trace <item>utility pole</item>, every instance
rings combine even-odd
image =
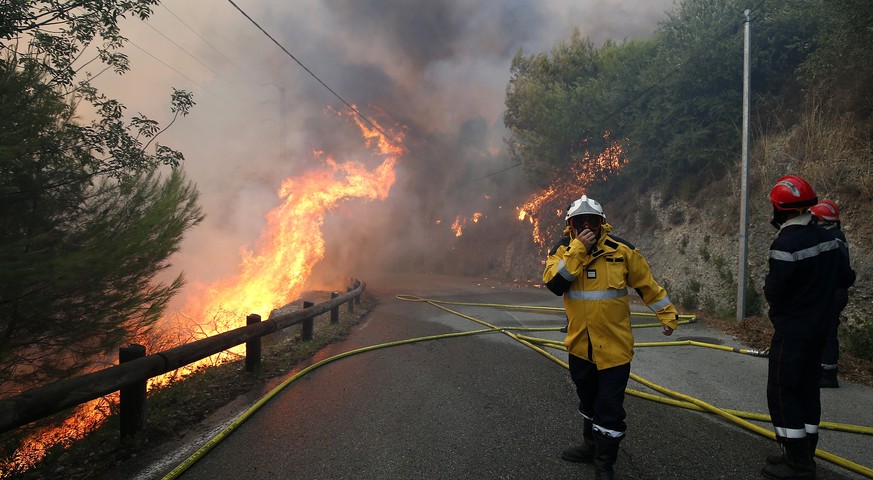
[[[742,153],[741,186],[740,225],[739,231],[740,249],[739,256],[736,319],[740,323],[745,317],[745,300],[748,257],[748,232],[749,228],[748,213],[749,209],[748,202],[749,150],[750,82],[751,11],[747,8],[744,12],[745,16],[744,41],[743,108],[742,131]]]

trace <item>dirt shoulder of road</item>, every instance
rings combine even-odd
[[[767,318],[758,316],[747,318],[740,322],[720,320],[704,312],[694,312],[700,321],[732,336],[744,345],[750,348],[760,350],[768,349],[773,332],[772,324]],[[843,353],[839,360],[839,379],[873,388],[873,361],[863,359]]]

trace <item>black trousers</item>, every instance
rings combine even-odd
[[[595,364],[570,354],[569,359],[569,368],[572,379],[576,387],[577,395],[580,401],[578,410],[585,416],[592,419],[594,426],[617,433],[622,434],[628,429],[625,422],[626,414],[623,405],[625,393],[630,373],[630,363],[602,370],[598,370]]]
[[[827,335],[821,362],[822,365],[830,365],[837,366],[839,358],[839,344],[838,333],[840,322],[840,314],[847,305],[848,301],[848,294],[835,297],[834,303],[829,309],[827,313],[829,322]]]
[[[772,338],[769,357],[767,392],[768,405],[772,421],[778,435],[789,438],[803,436],[799,431],[804,430],[806,425],[819,425],[821,416],[821,407],[819,386],[820,364],[825,339],[823,335],[799,339],[783,337],[777,333]]]

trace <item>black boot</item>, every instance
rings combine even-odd
[[[810,451],[811,439],[805,437],[800,439],[780,438],[779,440],[782,445],[784,454],[782,463],[766,465],[761,471],[762,475],[767,478],[777,480],[814,480],[816,477],[816,466],[810,455]]]
[[[822,368],[819,381],[819,388],[839,388],[838,375],[838,368],[828,369]]]
[[[813,472],[815,472],[815,466],[816,468],[815,460],[817,445],[819,438],[818,433],[812,434],[807,433],[807,437],[808,457],[810,463],[812,463]]]
[[[595,431],[594,435],[595,443],[595,454],[594,458],[595,472],[595,480],[614,480],[614,471],[613,467],[617,459],[620,443],[624,437],[613,438]]]
[[[571,462],[584,463],[592,463],[594,458],[595,446],[592,421],[585,418],[583,425],[583,444],[565,449],[561,455],[563,459]]]
[[[815,434],[807,434],[807,438],[810,460],[814,462],[815,454],[819,437],[817,433]],[[783,453],[776,455],[768,455],[766,459],[767,464],[773,465],[780,464],[785,462],[785,453],[783,448]],[[777,441],[780,442],[780,448],[782,448],[780,437],[777,437]]]
[[[785,462],[785,452],[781,437],[777,436],[776,440],[781,452],[780,454],[771,454],[766,457],[766,463],[769,465],[776,465],[781,464]]]

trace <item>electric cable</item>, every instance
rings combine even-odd
[[[235,67],[239,71],[241,71],[240,67],[228,57],[219,49],[202,36],[198,31],[193,28],[181,18],[162,2],[161,6],[166,10],[173,16],[189,30],[220,55],[229,63]]]
[[[408,148],[386,132],[361,112],[353,105],[347,101],[330,87],[316,75],[260,25],[232,0],[227,1],[234,7],[269,39],[319,83],[344,104],[348,108],[373,128],[379,132],[387,139],[396,146],[408,152]]]
[[[129,39],[126,42],[135,47],[147,55],[171,70],[189,81],[194,85],[202,89],[219,100],[230,106],[240,113],[243,113],[238,107],[234,106],[228,101],[198,82],[178,70],[148,51],[138,45]]]
[[[196,56],[180,45],[175,41],[168,36],[152,25],[147,21],[143,22],[143,23],[161,36],[168,41],[173,45],[193,59],[206,68],[216,76],[223,79],[220,74],[213,69],[207,64]]]

